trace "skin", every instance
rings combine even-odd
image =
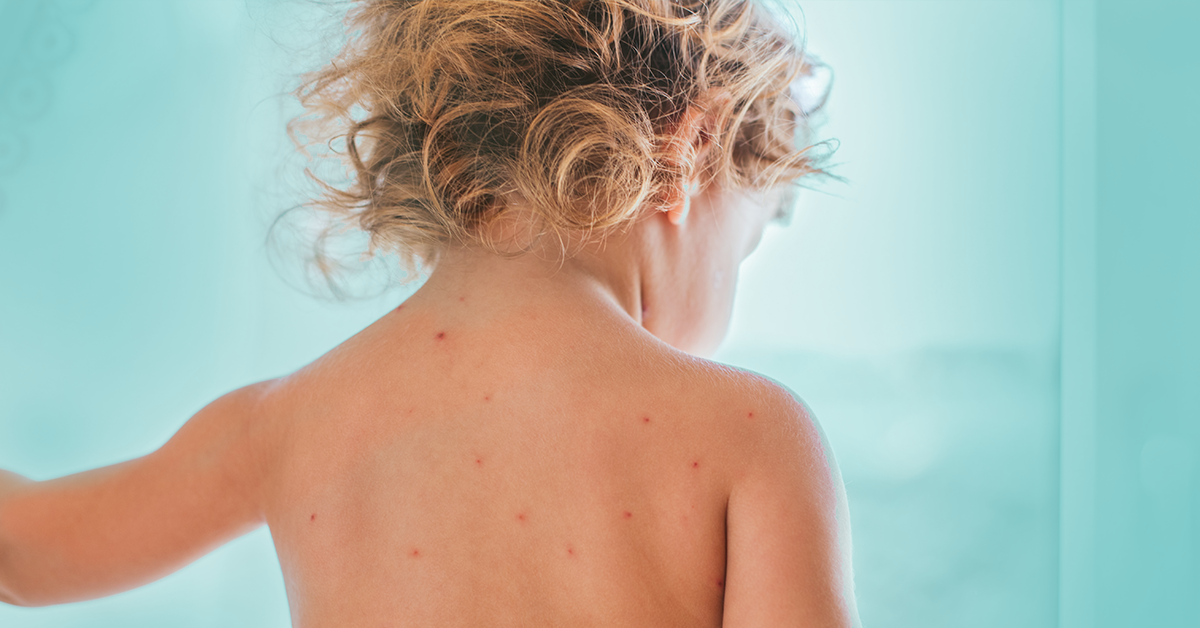
[[[509,261],[470,247],[449,249],[425,285],[405,303],[315,362],[292,374],[232,391],[199,411],[162,448],[138,459],[40,483],[0,471],[0,601],[34,607],[111,595],[155,580],[264,523],[270,527],[283,571],[294,625],[309,628],[352,625],[397,626],[857,626],[843,481],[817,421],[791,392],[768,379],[705,360],[727,331],[739,264],[753,251],[774,211],[774,196],[710,189],[693,198],[691,213],[682,220],[682,196],[672,199],[672,211],[651,216],[566,260],[545,249]],[[681,149],[708,150],[703,115],[691,111],[676,128]]]

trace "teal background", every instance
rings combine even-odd
[[[856,579],[863,625],[874,627],[1200,626],[1200,567],[1196,477],[1200,450],[1200,207],[1200,168],[1199,3],[1181,0],[821,0],[801,3],[810,45],[836,73],[822,136],[838,138],[837,172],[850,180],[802,193],[793,225],[772,228],[743,269],[731,332],[717,358],[771,375],[803,395],[827,429],[847,481],[854,531]],[[41,480],[142,455],[159,446],[197,409],[231,388],[291,371],[355,333],[405,297],[404,289],[341,304],[298,291],[300,259],[267,255],[266,227],[296,196],[298,166],[282,129],[294,106],[284,94],[295,72],[317,64],[333,43],[313,45],[336,24],[321,3],[257,0],[0,1],[0,466]],[[104,599],[43,609],[0,608],[0,626],[288,626],[287,604],[269,533],[263,528],[148,586]]]

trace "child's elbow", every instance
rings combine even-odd
[[[16,606],[20,606],[25,607],[34,605],[25,601],[18,593],[10,571],[7,558],[10,556],[10,549],[5,543],[2,537],[0,539],[0,603]]]
[[[12,594],[4,588],[0,586],[0,603],[15,606],[25,607],[32,606],[21,601],[21,599]]]
[[[54,600],[39,599],[28,586],[28,580],[22,578],[12,563],[12,545],[9,540],[4,538],[2,529],[0,532],[0,603],[20,607],[41,607],[56,604]]]

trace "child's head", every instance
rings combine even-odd
[[[769,12],[756,0],[363,0],[348,13],[349,42],[330,65],[310,74],[297,92],[308,113],[292,122],[299,141],[311,146],[334,145],[350,168],[348,185],[329,185],[313,206],[370,234],[372,249],[397,253],[405,263],[434,264],[446,246],[479,244],[497,250],[488,227],[512,208],[505,200],[520,196],[541,232],[601,235],[663,208],[687,180],[731,190],[769,190],[793,184],[806,174],[825,174],[811,150],[807,116],[794,94],[813,66],[796,35],[779,25],[783,13]],[[671,134],[685,114],[698,108],[706,113],[706,133],[713,146],[702,154],[681,149]]]

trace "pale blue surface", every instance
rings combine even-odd
[[[772,228],[744,269],[731,333],[718,358],[776,377],[803,396],[825,425],[843,470],[851,503],[860,609],[867,628],[1055,626],[1086,627],[1200,624],[1196,504],[1199,422],[1200,204],[1194,185],[1200,136],[1195,3],[1088,1],[1009,1],[826,0],[803,3],[810,44],[836,72],[824,135],[840,140],[837,171],[851,182],[801,194],[802,210],[790,228]],[[318,302],[288,287],[268,262],[262,239],[296,173],[283,132],[288,74],[303,69],[321,15],[311,4],[257,0],[0,2],[0,466],[41,480],[141,455],[160,445],[199,407],[231,388],[293,370],[352,334],[403,298],[399,293],[348,305]],[[0,627],[287,626],[288,611],[278,564],[265,528],[156,583],[108,599],[45,609],[0,608]],[[1080,381],[1093,406],[1064,404],[1074,422],[1060,425],[1060,395]],[[1062,34],[1081,24],[1094,43],[1089,56],[1072,47],[1087,38]],[[1094,89],[1072,82],[1082,68],[1095,74]],[[1089,106],[1097,113],[1094,126],[1076,124]],[[1071,330],[1092,329],[1063,351]]]
[[[1196,80],[1200,46],[1193,29],[1200,21],[1200,3],[1156,0],[1134,4],[1104,0],[1097,3],[1098,130],[1097,193],[1097,502],[1097,625],[1109,628],[1135,625],[1200,627],[1200,521],[1197,474],[1200,470],[1200,193],[1196,186],[1200,169],[1200,81]]]

